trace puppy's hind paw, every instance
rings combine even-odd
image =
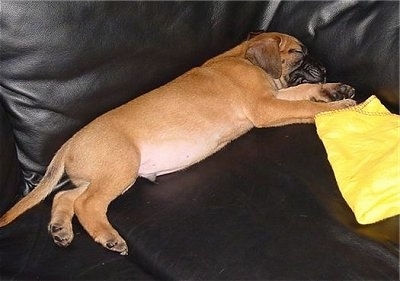
[[[48,230],[51,235],[52,235],[54,243],[59,246],[64,247],[66,247],[70,245],[72,241],[74,236],[73,234],[72,225],[68,224],[55,223],[51,223],[50,225],[49,223]]]
[[[119,241],[114,240],[110,241],[107,241],[105,247],[110,250],[117,252],[121,255],[128,255],[128,247],[125,241]]]
[[[126,242],[116,233],[113,234],[109,233],[105,233],[105,235],[96,238],[95,241],[99,243],[105,248],[112,251],[117,252],[121,255],[128,255],[128,247]]]

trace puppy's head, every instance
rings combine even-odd
[[[261,33],[249,39],[245,56],[250,62],[262,68],[274,79],[279,80],[281,87],[288,87],[297,85],[303,83],[316,83],[325,81],[326,70],[321,64],[308,55],[307,49],[300,41],[293,37],[285,34],[272,32],[274,33]]]

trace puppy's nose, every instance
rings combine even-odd
[[[303,58],[303,61],[299,67],[295,70],[289,74],[288,85],[291,86],[295,86],[302,83],[324,83],[326,80],[326,68],[319,62],[310,56],[308,55]]]

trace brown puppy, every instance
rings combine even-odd
[[[108,249],[124,254],[129,252],[125,242],[110,224],[106,216],[108,204],[132,185],[138,176],[154,180],[156,176],[181,170],[209,156],[254,127],[266,127],[297,123],[312,123],[317,113],[351,106],[356,103],[350,99],[355,91],[349,86],[337,83],[319,84],[298,84],[305,82],[318,82],[324,79],[324,69],[310,60],[303,45],[293,37],[277,33],[262,33],[226,52],[209,60],[201,66],[191,70],[169,83],[102,115],[79,131],[61,147],[52,160],[42,180],[36,188],[0,218],[0,227],[8,224],[25,211],[41,201],[50,193],[65,171],[77,188],[57,193],[54,199],[49,231],[57,245],[68,246],[73,238],[71,219],[75,214],[84,228],[96,241]]]

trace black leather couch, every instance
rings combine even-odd
[[[253,130],[211,157],[187,170],[159,177],[157,185],[141,179],[124,195],[112,203],[109,210],[110,220],[129,244],[130,256],[122,256],[106,250],[91,240],[78,223],[74,220],[75,239],[68,249],[57,247],[47,233],[52,196],[0,231],[0,280],[144,280],[148,279],[215,280],[221,279],[262,280],[272,279],[353,280],[394,280],[399,278],[399,218],[395,217],[370,225],[359,225],[339,192],[324,148],[316,133],[315,125],[291,125],[283,127]],[[360,102],[375,93],[393,112],[398,113],[399,63],[399,5],[398,1],[234,2],[1,2],[0,16],[0,214],[36,185],[54,153],[73,133],[100,114],[167,82],[180,74],[246,39],[249,32],[257,30],[279,31],[297,36],[326,67],[328,82],[340,81],[355,86]],[[69,182],[65,178],[59,188],[68,188]]]

